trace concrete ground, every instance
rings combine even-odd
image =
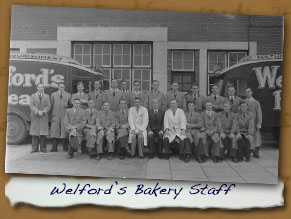
[[[171,156],[169,160],[160,160],[156,157],[153,159],[127,158],[120,160],[117,156],[112,160],[108,160],[104,158],[98,161],[94,159],[90,159],[87,154],[77,155],[72,159],[66,159],[67,153],[62,151],[59,145],[59,152],[37,153],[30,154],[32,144],[26,143],[22,145],[7,145],[6,150],[6,173],[22,173],[37,174],[60,175],[91,176],[127,178],[138,178],[155,179],[178,180],[226,182],[247,183],[262,183],[273,184],[277,183],[278,173],[278,165],[279,151],[277,147],[273,145],[263,145],[261,149],[261,159],[251,157],[251,162],[234,163],[228,159],[221,163],[214,163],[209,159],[207,163],[200,164],[193,157],[189,163],[185,163],[179,160],[177,156]],[[48,143],[48,151],[52,147]]]

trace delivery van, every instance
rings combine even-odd
[[[262,132],[271,133],[275,140],[279,140],[280,115],[281,109],[282,74],[283,66],[283,59],[282,55],[261,55],[254,60],[249,57],[245,58],[238,63],[234,65],[217,72],[213,75],[215,83],[219,86],[220,91],[220,95],[225,96],[229,85],[233,85],[236,89],[237,95],[244,99],[245,97],[245,90],[247,87],[251,87],[253,91],[253,97],[260,102],[263,116],[262,127]]]
[[[89,93],[95,80],[103,80],[103,76],[102,69],[92,70],[84,67],[75,60],[71,58],[44,54],[30,54],[12,53],[10,56],[9,70],[8,93],[7,125],[7,144],[20,144],[27,137],[30,124],[30,107],[29,107],[31,95],[37,91],[36,84],[43,83],[45,87],[45,92],[49,95],[56,91],[59,83],[64,83],[66,87],[66,91],[72,94],[73,93],[77,92],[77,82],[82,81],[85,86],[85,92]]]

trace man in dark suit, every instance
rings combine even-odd
[[[163,129],[164,115],[164,111],[160,109],[159,111],[159,100],[157,99],[153,99],[152,102],[153,109],[149,111],[149,122],[147,130],[148,130],[148,137],[150,154],[149,157],[151,160],[155,155],[157,152],[159,159],[162,159],[162,155],[163,135]],[[157,139],[158,146],[155,146],[155,139]]]

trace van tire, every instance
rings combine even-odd
[[[28,134],[28,132],[26,124],[23,118],[15,114],[8,114],[7,119],[7,131],[6,140],[7,144],[11,145],[12,144],[17,144],[15,145],[22,143],[26,138]]]

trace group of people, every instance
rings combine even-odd
[[[72,95],[65,91],[65,83],[58,83],[58,90],[50,95],[45,94],[43,84],[38,84],[36,93],[31,96],[31,120],[30,135],[32,135],[32,152],[42,151],[46,153],[46,136],[50,136],[52,140],[51,152],[57,151],[60,140],[64,151],[68,151],[68,159],[74,158],[74,154],[83,154],[82,145],[86,148],[90,157],[99,160],[107,153],[107,159],[112,160],[116,151],[120,159],[137,156],[144,159],[144,147],[148,146],[148,159],[156,156],[160,159],[169,159],[171,154],[177,153],[180,160],[189,163],[193,153],[199,163],[204,163],[211,157],[216,164],[229,156],[233,162],[250,161],[251,151],[255,158],[260,158],[259,149],[262,143],[260,133],[262,118],[260,103],[252,97],[252,88],[246,88],[246,100],[235,95],[235,86],[228,86],[226,98],[219,95],[219,89],[217,85],[212,85],[212,94],[206,97],[200,94],[198,85],[192,85],[190,92],[186,95],[180,91],[177,82],[171,82],[171,90],[164,94],[159,90],[159,81],[155,80],[152,83],[152,90],[148,92],[141,91],[141,82],[136,80],[133,84],[133,91],[127,90],[127,81],[122,81],[118,90],[118,80],[112,79],[110,90],[102,91],[100,81],[94,81],[94,90],[88,94],[84,92],[84,85],[81,81],[77,85],[78,92]],[[51,124],[49,129],[49,116],[51,120]]]

